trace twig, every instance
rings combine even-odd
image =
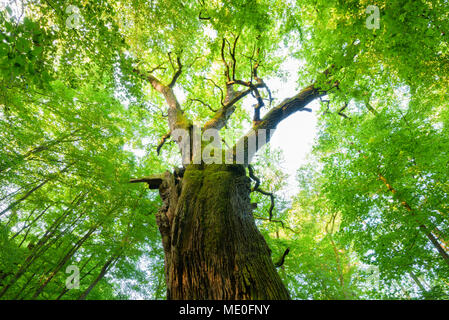
[[[224,106],[224,94],[223,89],[214,82],[215,81],[209,78],[204,78],[207,80],[211,82],[214,86],[215,87],[219,89],[221,94],[221,105]]]

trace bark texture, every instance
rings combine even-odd
[[[271,259],[271,252],[265,240],[256,227],[251,211],[250,198],[250,181],[242,165],[214,165],[190,165],[184,170],[166,174],[159,188],[164,204],[157,214],[157,222],[162,238],[165,255],[165,267],[168,299],[290,299],[289,294],[282,282]]]

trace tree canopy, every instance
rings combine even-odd
[[[449,2],[442,0],[350,1],[328,0],[279,0],[147,1],[31,0],[7,2],[0,13],[0,299],[165,299],[163,250],[154,215],[162,204],[160,198],[139,184],[128,183],[133,178],[157,174],[181,165],[180,141],[169,135],[177,128],[199,127],[220,130],[221,146],[231,148],[252,129],[274,129],[293,113],[307,110],[306,105],[316,98],[321,106],[313,111],[319,119],[319,132],[308,164],[299,169],[294,199],[283,196],[287,187],[282,169],[282,150],[259,149],[248,174],[260,178],[260,192],[252,192],[252,201],[258,204],[253,213],[258,226],[279,262],[279,273],[294,299],[448,299],[449,290],[449,107]],[[288,79],[297,83],[297,90],[282,102],[270,88],[270,79]],[[79,289],[67,289],[70,265],[78,267],[80,278]],[[299,74],[289,75],[281,64],[291,58],[298,66]]]

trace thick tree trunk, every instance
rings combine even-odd
[[[174,175],[167,172],[159,188],[164,204],[157,215],[157,221],[162,237],[165,254],[165,268],[168,299],[290,299],[289,294],[282,282],[271,259],[271,252],[265,240],[258,230],[251,212],[250,199],[250,181],[242,165],[213,165],[189,165],[185,171],[175,171]]]

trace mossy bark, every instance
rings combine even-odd
[[[250,182],[242,165],[189,165],[184,172],[166,173],[165,178],[159,189],[164,204],[157,215],[157,221],[162,237],[165,254],[165,267],[168,299],[289,299],[289,294],[282,282],[272,262],[270,250],[265,240],[258,230],[251,212],[250,199]]]

